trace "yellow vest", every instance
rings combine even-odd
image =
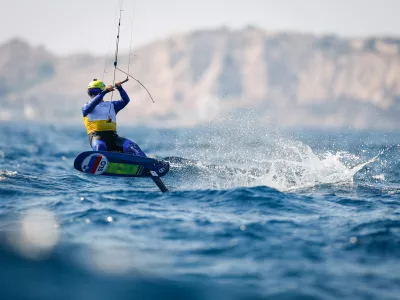
[[[97,131],[116,131],[117,126],[116,125],[116,113],[113,105],[111,101],[105,101],[100,103],[94,108],[95,109],[84,118],[84,123],[88,134]],[[108,123],[107,122],[110,116],[112,121]]]

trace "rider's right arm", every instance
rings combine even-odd
[[[105,90],[98,95],[96,96],[89,102],[84,105],[83,104],[82,111],[83,117],[85,117],[94,110],[94,109],[102,100],[104,96],[104,95],[108,93],[109,92]]]

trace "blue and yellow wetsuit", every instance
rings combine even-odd
[[[103,101],[103,97],[110,91],[104,90],[92,98],[90,102],[86,103],[82,108],[82,112],[86,129],[89,136],[90,145],[94,151],[114,151],[132,154],[139,156],[146,156],[136,143],[130,140],[117,135],[116,115],[130,102],[130,98],[122,87],[123,86],[117,86],[117,87],[122,99],[115,101]]]

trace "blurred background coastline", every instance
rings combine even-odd
[[[317,36],[310,34],[271,32],[254,27],[247,27],[240,30],[222,28],[172,36],[146,45],[133,50],[132,73],[148,87],[156,101],[153,105],[145,90],[132,81],[125,85],[133,101],[119,117],[124,124],[163,127],[190,127],[209,121],[217,121],[226,116],[240,114],[244,109],[257,112],[255,118],[263,125],[274,125],[283,127],[354,128],[399,129],[400,122],[400,38],[341,38],[334,35]],[[22,39],[15,38],[0,45],[0,97],[2,106],[0,120],[25,120],[46,122],[77,123],[81,120],[80,107],[87,100],[86,83],[95,77],[101,77],[106,57],[86,54],[57,55],[40,46],[33,46]],[[129,53],[122,53],[119,65],[126,69]],[[111,71],[104,74],[106,80],[112,76]],[[111,66],[113,57],[109,56],[107,62]],[[126,77],[121,73],[116,76],[121,80]]]

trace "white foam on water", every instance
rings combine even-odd
[[[17,175],[17,172],[15,171],[11,171],[3,170],[5,171],[0,171],[0,182],[1,180],[5,180],[9,177],[11,177]]]
[[[363,163],[361,157],[344,151],[320,153],[316,154],[311,147],[299,141],[288,138],[278,130],[267,128],[261,128],[251,115],[232,119],[224,120],[225,126],[209,126],[202,132],[191,135],[188,144],[186,138],[177,149],[180,156],[198,161],[196,163],[192,162],[191,167],[196,168],[201,174],[194,179],[187,178],[180,187],[184,189],[226,189],[238,187],[268,186],[283,191],[287,191],[317,186],[323,184],[353,184],[354,175],[366,165],[376,160],[377,157]],[[173,168],[179,168],[179,164]]]
[[[279,139],[277,143],[266,146],[265,153],[258,153],[259,149],[248,149],[240,155],[233,156],[228,148],[220,158],[225,164],[210,165],[212,162],[197,161],[194,165],[203,175],[197,178],[195,184],[192,182],[181,188],[190,189],[205,189],[209,188],[216,189],[225,189],[239,187],[267,186],[282,191],[287,191],[312,187],[323,184],[342,184],[349,185],[353,184],[354,175],[366,165],[376,160],[377,156],[366,162],[360,163],[360,157],[350,153],[341,151],[336,153],[326,152],[322,154],[316,155],[310,147],[301,142],[282,139]],[[233,159],[226,159],[230,157],[236,157]],[[204,159],[205,155],[199,155]],[[256,151],[251,154],[252,150]]]
[[[384,181],[385,179],[385,175],[383,174],[378,174],[380,175],[376,175],[372,176],[372,178],[377,180]]]
[[[376,160],[377,156],[367,162],[355,164],[348,159],[352,157],[355,162],[360,158],[345,152],[339,152],[335,153],[327,152],[323,154],[321,158],[316,155],[309,146],[305,146],[305,149],[299,148],[295,149],[299,152],[300,161],[280,159],[271,161],[271,169],[263,176],[256,181],[258,184],[262,184],[282,191],[286,191],[311,187],[323,184],[353,184],[355,174],[359,171],[366,165]]]

